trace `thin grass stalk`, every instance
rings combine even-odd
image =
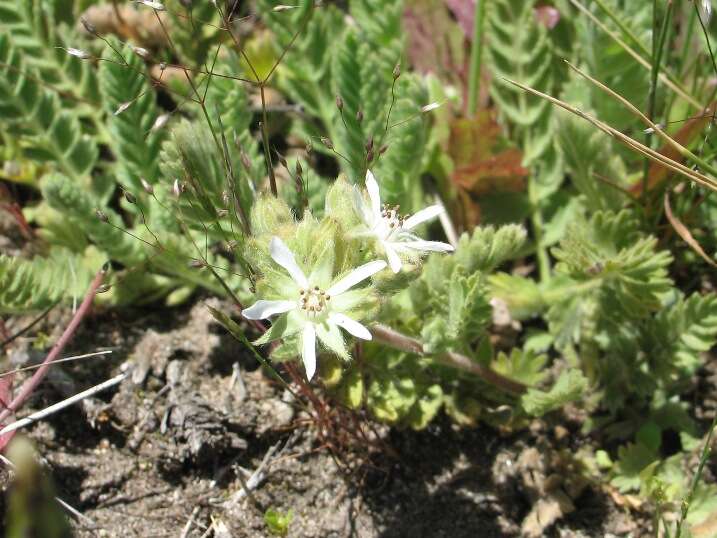
[[[528,92],[543,98],[560,107],[582,118],[596,126],[602,131],[635,150],[644,155],[648,155],[656,162],[690,179],[696,183],[706,187],[717,192],[717,182],[713,179],[689,168],[673,160],[666,157],[658,152],[647,147],[616,129],[593,117],[565,102],[518,82],[505,78],[506,81]]]
[[[657,85],[661,62],[669,24],[672,16],[673,4],[671,0],[668,0],[667,11],[663,19],[661,29],[657,38],[658,17],[657,8],[657,0],[653,0],[653,29],[652,36],[653,46],[651,80],[648,101],[647,117],[650,121],[654,120],[655,114],[657,89]],[[641,194],[643,201],[647,194],[648,179],[649,171],[649,159],[644,159],[642,191]],[[650,147],[652,139],[652,132],[647,132],[645,138],[645,145]]]
[[[650,62],[633,50],[630,46],[586,8],[576,0],[569,0],[572,4],[587,16],[597,26],[610,37],[641,65],[646,69],[651,70],[652,66]],[[705,107],[682,86],[673,75],[666,71],[664,73],[660,73],[659,78],[663,83],[697,110],[703,110]]]
[[[471,50],[470,59],[467,113],[468,117],[474,117],[477,111],[480,94],[483,41],[485,15],[486,7],[486,0],[476,0],[474,16],[474,23]]]
[[[697,3],[695,0],[694,5],[694,9],[698,20],[702,29],[705,40],[708,50],[714,74],[717,76],[717,63],[711,44],[708,31],[701,16],[700,17],[699,8]],[[711,102],[717,95],[717,84],[712,92],[709,102]]]
[[[677,522],[675,532],[675,538],[681,538],[682,530],[683,525],[687,517],[695,492],[703,473],[704,467],[711,453],[711,442],[715,428],[717,427],[717,413],[715,416],[708,431],[706,440],[700,456],[700,460],[697,471],[693,478],[687,497],[683,500],[681,510],[680,517]]]
[[[670,145],[684,157],[689,159],[705,170],[717,178],[717,168],[716,168],[679,143],[673,138],[666,134],[664,130],[625,98],[607,86],[596,79],[585,73],[573,65],[566,61],[567,65],[578,74],[583,77],[621,103],[631,112],[644,122],[657,135]]]

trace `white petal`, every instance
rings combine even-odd
[[[316,332],[313,323],[306,323],[303,331],[302,340],[302,358],[305,368],[307,378],[310,382],[315,372],[316,368]]]
[[[343,314],[335,312],[332,312],[328,317],[329,322],[333,323],[341,327],[355,337],[365,340],[372,340],[372,335],[365,326]]]
[[[250,307],[243,310],[242,313],[243,317],[254,320],[261,319],[268,319],[270,316],[286,312],[296,307],[296,303],[292,301],[280,300],[259,300]]]
[[[356,214],[367,227],[372,228],[374,223],[375,219],[370,207],[365,202],[362,192],[355,184],[353,187],[353,205]]]
[[[424,251],[443,252],[451,252],[455,250],[453,246],[449,244],[441,242],[420,240],[416,241],[403,241],[395,245],[416,250]]]
[[[378,184],[374,176],[370,170],[367,170],[365,183],[371,203],[373,215],[375,219],[379,219],[381,214],[381,202],[379,188]]]
[[[355,269],[346,276],[334,284],[326,290],[326,293],[331,296],[339,295],[359,283],[385,268],[387,264],[382,260],[376,260],[363,265]]]
[[[384,243],[384,246],[391,270],[396,274],[400,272],[402,265],[401,259],[400,258],[393,247],[389,243]]]
[[[402,229],[409,230],[426,221],[433,219],[444,211],[443,205],[433,205],[419,211],[405,220],[402,226]]]
[[[287,270],[287,271],[295,282],[302,288],[308,288],[308,280],[303,272],[296,263],[294,255],[280,238],[275,236],[271,238],[270,247],[270,254],[273,260]]]

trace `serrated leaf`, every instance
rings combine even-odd
[[[504,375],[507,377],[523,383],[528,386],[539,385],[548,373],[545,369],[547,361],[547,356],[543,354],[536,354],[530,351],[513,348],[508,356],[504,352],[499,353],[492,366],[495,371]]]
[[[557,409],[570,402],[576,401],[584,396],[588,387],[588,380],[579,369],[570,369],[562,372],[553,387],[547,392],[530,388],[527,393],[521,397],[521,404],[524,410],[530,415],[538,417],[543,415],[553,410]]]

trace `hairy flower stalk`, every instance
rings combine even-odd
[[[410,216],[399,214],[399,206],[391,207],[381,203],[380,193],[378,184],[371,171],[367,171],[365,183],[368,196],[368,202],[358,188],[354,187],[354,207],[363,225],[361,229],[356,235],[375,239],[386,256],[389,266],[394,273],[398,273],[402,267],[401,254],[405,257],[413,257],[423,252],[450,252],[455,249],[449,244],[441,242],[423,240],[411,232],[415,227],[436,217],[445,209],[440,205],[433,205],[425,208]]]
[[[339,328],[360,339],[371,340],[371,335],[366,327],[346,314],[364,297],[357,290],[349,291],[355,286],[385,268],[387,264],[380,260],[367,263],[355,269],[342,278],[323,287],[322,269],[318,268],[307,277],[297,263],[294,255],[280,238],[272,237],[269,250],[271,258],[289,274],[290,278],[279,290],[282,298],[269,300],[261,299],[242,312],[243,317],[253,320],[267,319],[278,314],[282,316],[273,322],[272,329],[257,343],[263,343],[299,332],[301,340],[300,349],[308,380],[313,377],[316,369],[316,337],[329,349],[345,359],[349,357]]]

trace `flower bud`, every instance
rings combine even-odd
[[[173,193],[177,198],[180,197],[184,189],[183,185],[180,183],[178,179],[175,179],[173,183],[172,191]]]
[[[169,120],[170,116],[171,115],[166,113],[158,116],[150,130],[155,131],[160,129],[166,125]]]
[[[136,54],[143,59],[147,60],[150,56],[150,52],[145,48],[141,47],[136,47],[132,46],[132,51]]]
[[[356,119],[359,124],[361,124],[364,118],[364,114],[362,110],[363,109],[358,109],[357,113],[356,114]]]
[[[392,73],[394,81],[400,77],[401,73],[400,62],[395,65],[395,66]]]
[[[128,109],[135,101],[134,100],[132,101],[122,102],[114,112],[113,115],[116,116],[122,113]]]
[[[365,148],[366,152],[371,152],[374,146],[374,139],[372,135],[371,134],[365,144]]]
[[[97,218],[102,222],[104,223],[108,223],[109,221],[108,217],[107,216],[104,212],[99,209],[97,209],[95,213]]]
[[[124,191],[124,196],[127,202],[131,204],[136,204],[137,201],[135,196],[130,192],[128,191]]]
[[[84,17],[80,17],[80,21],[83,26],[88,33],[95,35],[97,34],[97,30],[94,24],[89,21]]]
[[[325,137],[320,137],[321,141],[329,150],[333,150],[334,148],[333,142],[329,138]]]
[[[344,104],[343,100],[340,95],[337,95],[335,100],[338,110],[341,111],[343,110]]]
[[[140,180],[141,184],[143,188],[147,194],[152,195],[154,194],[154,190],[153,187],[145,178],[141,177]]]

